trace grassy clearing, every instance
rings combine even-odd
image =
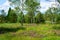
[[[17,31],[14,32],[12,28],[14,28],[14,30],[16,30],[16,28],[20,28],[20,24],[19,23],[4,23],[4,24],[0,24],[0,29],[2,26],[3,28],[10,28],[8,30],[10,30],[11,29],[12,31],[6,32],[6,33],[2,33],[2,34],[0,34],[0,40],[60,40],[60,30],[53,29],[53,26],[60,26],[60,24],[53,24],[53,25],[52,24],[24,24],[24,27],[26,29],[22,30],[22,29],[19,29]],[[5,29],[5,31],[8,31]],[[2,30],[2,29],[1,29]],[[12,31],[13,31],[13,32]]]

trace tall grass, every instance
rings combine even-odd
[[[0,36],[0,40],[60,40],[60,36],[55,34],[55,31],[53,31],[57,29],[55,29],[56,27],[54,26],[59,26],[60,24],[54,24],[56,25],[52,24],[24,24],[24,27],[20,27],[20,23],[3,23],[5,24],[0,24],[0,32],[3,31],[6,33],[2,34],[1,32]],[[55,27],[55,28],[54,29],[54,27]],[[8,32],[5,32],[6,31]]]

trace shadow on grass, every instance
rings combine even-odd
[[[60,30],[60,26],[53,26],[53,29],[58,30]]]
[[[15,32],[19,30],[25,30],[27,28],[23,27],[13,28],[8,28],[0,27],[0,34],[6,33],[9,32]]]

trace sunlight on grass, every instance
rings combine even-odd
[[[24,28],[26,29],[22,30],[24,29],[20,29],[15,32],[9,32],[2,34],[0,34],[0,40],[60,40],[60,36],[57,35],[59,34],[56,34],[54,30],[56,29],[52,29],[54,28],[52,27],[56,25],[49,24],[45,24],[33,25],[30,26],[30,24],[24,24]],[[16,29],[14,28],[19,28],[19,26],[20,28],[19,23],[15,23],[14,25],[14,23],[10,24],[9,22],[9,24],[5,23],[4,24],[0,24],[0,29],[1,27],[5,28],[9,28],[9,30],[13,28]],[[58,26],[59,26],[59,24],[55,24]],[[6,31],[6,30],[5,29],[5,31]],[[12,31],[13,31],[13,30],[12,29]]]

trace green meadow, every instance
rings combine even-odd
[[[1,24],[0,25],[0,40],[60,40],[60,32],[59,27],[60,29],[60,24],[24,24],[23,28],[22,26],[21,28],[19,24],[21,23],[3,23]]]

